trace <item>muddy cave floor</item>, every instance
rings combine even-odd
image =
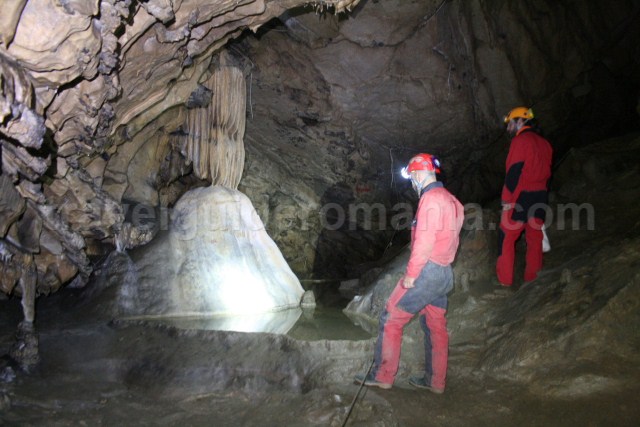
[[[180,365],[179,361],[166,359],[166,366],[156,361],[149,366],[139,356],[146,351],[172,353],[178,360],[186,354],[206,352],[197,336],[186,336],[172,329],[139,324],[119,325],[112,323],[90,321],[91,313],[61,312],[59,308],[69,296],[62,293],[39,303],[37,325],[40,341],[41,364],[31,374],[19,373],[13,382],[0,384],[0,425],[90,426],[95,425],[214,425],[218,426],[287,425],[341,425],[359,387],[351,382],[353,367],[347,369],[342,382],[333,379],[326,382],[301,379],[301,384],[285,384],[286,368],[279,378],[263,381],[256,378],[268,374],[261,366],[247,378],[248,368],[220,375],[216,367],[177,370],[169,366]],[[560,399],[546,398],[529,393],[523,384],[500,381],[487,376],[466,375],[474,366],[459,366],[474,360],[466,353],[478,350],[452,344],[450,351],[450,370],[445,394],[437,395],[412,389],[402,377],[391,390],[363,388],[346,425],[402,425],[406,426],[443,425],[546,425],[639,425],[640,409],[637,398],[640,386],[614,393]],[[2,301],[1,321],[3,330],[0,350],[5,354],[13,340],[12,327],[22,315],[16,300]],[[477,283],[471,291],[478,297],[498,304],[518,289],[508,290],[497,288],[494,283]],[[344,363],[365,369],[371,353],[371,339],[361,339],[362,346],[351,350]],[[568,250],[569,239],[553,248],[556,254]],[[222,385],[208,387],[201,384],[220,381]],[[233,380],[232,375],[245,376],[244,380]],[[556,262],[551,261],[546,268],[553,269]]]
[[[349,341],[330,339],[307,341],[291,337],[214,331],[188,331],[165,326],[95,320],[90,307],[73,310],[62,310],[74,296],[62,290],[57,295],[38,299],[36,326],[39,335],[40,365],[31,373],[18,372],[14,381],[0,381],[0,425],[92,426],[130,425],[233,426],[275,426],[342,425],[359,387],[352,382],[353,374],[366,370],[371,359],[373,339],[363,335]],[[475,345],[459,342],[452,336],[446,392],[442,395],[416,390],[408,385],[406,376],[400,376],[392,390],[362,389],[346,425],[467,426],[640,425],[640,381],[631,382],[632,386],[595,393],[557,398],[531,393],[525,382],[511,382],[475,372],[478,354],[483,351],[481,342]],[[629,237],[629,229],[638,237],[637,212],[629,212],[624,218],[614,208],[598,211],[601,219],[618,218],[610,228],[596,227],[595,231],[551,231],[553,251],[545,257],[544,274],[558,274],[567,260],[579,259],[584,245],[607,244],[617,233]],[[19,301],[13,298],[0,302],[0,354],[6,354],[14,341],[15,326],[21,318]],[[472,284],[468,292],[483,303],[487,310],[497,309],[523,285],[517,282],[512,289],[502,289],[492,281]],[[449,307],[458,303],[454,290]],[[582,262],[588,265],[592,261],[586,256]],[[517,255],[523,259],[521,244]],[[638,373],[638,366],[628,372]]]

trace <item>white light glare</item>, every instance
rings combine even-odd
[[[231,313],[262,313],[272,311],[277,305],[277,303],[272,295],[267,291],[268,285],[259,275],[253,273],[245,266],[229,263],[220,268],[218,277],[209,278],[210,283],[216,283],[214,288],[215,298],[219,300],[225,306],[227,311]]]

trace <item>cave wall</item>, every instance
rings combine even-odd
[[[434,152],[443,159],[446,184],[465,202],[489,201],[499,189],[507,143],[500,117],[516,103],[532,105],[560,155],[568,149],[638,125],[638,48],[640,5],[630,0],[607,5],[594,1],[516,3],[507,1],[324,1],[307,5],[306,1],[165,1],[99,0],[83,1],[22,0],[5,5],[0,20],[0,131],[3,201],[19,197],[24,203],[2,204],[2,238],[10,253],[38,254],[38,291],[44,294],[72,281],[81,287],[92,272],[91,258],[105,255],[122,235],[131,202],[168,209],[187,188],[209,184],[196,176],[184,151],[184,122],[189,104],[207,82],[220,51],[226,50],[244,74],[247,87],[246,162],[239,188],[251,197],[265,224],[297,274],[342,277],[357,275],[366,264],[380,259],[403,236],[391,228],[389,215],[370,223],[362,214],[329,234],[322,223],[323,206],[381,203],[388,214],[397,203],[413,203],[407,183],[399,181],[398,170],[416,151]],[[148,242],[149,233],[137,233],[130,246]],[[1,289],[11,293],[16,284],[6,282]]]
[[[243,189],[267,214],[288,209],[304,219],[315,215],[327,201],[344,205],[382,202],[387,213],[386,227],[367,228],[360,220],[357,240],[347,230],[331,230],[331,246],[323,248],[314,241],[323,235],[323,229],[302,230],[300,223],[266,221],[269,229],[302,274],[314,265],[322,278],[333,277],[339,263],[342,279],[359,275],[362,258],[353,255],[369,253],[369,260],[379,260],[394,243],[401,243],[407,232],[389,233],[393,205],[415,202],[407,183],[402,181],[397,171],[414,153],[425,151],[439,154],[444,164],[443,180],[464,203],[484,203],[497,196],[501,186],[508,143],[501,117],[516,104],[532,105],[556,151],[556,161],[562,158],[570,146],[583,146],[612,133],[639,126],[635,108],[639,87],[636,37],[639,8],[630,1],[612,11],[596,2],[515,4],[508,2],[370,2],[360,3],[347,18],[288,12],[269,28],[240,40],[230,48],[251,59],[248,75],[251,95],[246,144],[250,147]],[[310,193],[314,202],[306,206],[283,194]],[[337,186],[343,188],[343,197],[324,198]],[[308,250],[315,243],[316,253]]]
[[[37,275],[28,283],[37,283],[39,293],[48,293],[71,281],[68,274],[52,274],[60,265],[71,264],[73,286],[84,286],[93,269],[89,256],[101,256],[122,240],[130,240],[126,246],[146,243],[147,237],[132,242],[132,237],[149,233],[128,233],[132,228],[124,225],[126,206],[121,196],[128,190],[131,196],[154,205],[163,180],[148,180],[157,173],[167,155],[154,155],[152,163],[138,156],[149,156],[150,150],[129,149],[135,156],[115,155],[140,132],[155,135],[180,129],[164,121],[166,111],[185,104],[192,92],[209,77],[212,57],[230,39],[249,29],[254,30],[289,8],[307,3],[300,1],[226,0],[213,2],[152,0],[143,2],[128,0],[55,1],[51,0],[22,0],[3,6],[0,22],[0,141],[2,145],[2,175],[30,205],[25,209],[8,208],[3,214],[2,267],[7,270],[31,269],[33,256],[53,246],[56,258],[38,256]],[[357,0],[324,1],[314,7],[320,11],[329,8],[338,13],[350,8]],[[15,275],[3,275],[2,288],[6,293],[24,293]],[[149,173],[130,172],[129,165],[149,168]],[[154,186],[153,192],[135,188]],[[196,178],[186,180],[201,186]],[[113,157],[119,165],[108,165]]]

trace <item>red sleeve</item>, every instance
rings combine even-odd
[[[410,258],[408,262],[406,274],[408,277],[417,278],[429,259],[433,250],[436,238],[436,232],[440,226],[442,214],[440,204],[431,199],[429,196],[424,196],[420,202],[416,216],[417,222],[414,231],[414,238],[412,244]]]
[[[525,144],[518,136],[512,141],[506,163],[506,174],[501,196],[501,201],[504,203],[515,203],[519,195],[518,186],[519,188],[521,174],[524,167],[526,155]]]

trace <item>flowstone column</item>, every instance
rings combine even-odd
[[[222,52],[219,57],[217,63],[213,68],[212,75],[205,84],[213,93],[211,100],[206,107],[193,108],[188,110],[186,122],[187,141],[186,148],[187,159],[193,163],[194,174],[203,180],[211,180],[212,185],[220,185],[236,190],[242,176],[245,154],[243,141],[246,121],[246,83],[242,70],[235,66],[227,52]]]
[[[297,318],[304,290],[265,228],[248,197],[237,190],[243,171],[245,152],[243,142],[246,119],[246,81],[242,70],[228,53],[222,52],[212,63],[210,70],[211,74],[192,95],[188,103],[187,117],[183,127],[185,138],[183,149],[197,177],[211,182],[211,186],[191,189],[180,198],[172,208],[169,232],[165,241],[156,245],[137,262],[139,278],[135,283],[138,302],[125,311],[134,315],[193,317],[230,315],[243,317],[245,323],[269,323],[261,329],[272,331],[287,331]],[[286,324],[273,325],[282,317],[265,315],[282,310]],[[313,305],[308,300],[304,305]],[[289,316],[285,312],[293,309]]]

